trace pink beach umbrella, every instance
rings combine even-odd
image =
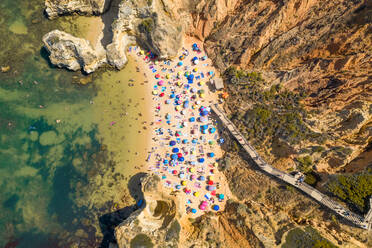
[[[159,87],[160,86],[164,85],[164,81],[162,80],[161,79],[158,83]]]

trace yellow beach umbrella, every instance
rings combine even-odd
[[[159,92],[155,90],[153,91],[152,92],[153,95],[157,95],[158,93]]]
[[[199,82],[200,86],[202,86],[206,83],[203,81],[201,81]]]
[[[203,93],[199,95],[201,96],[199,97],[204,98],[205,96],[205,94]]]
[[[185,181],[181,181],[181,185],[184,186],[188,185],[187,184],[187,182]]]
[[[218,167],[218,163],[216,161],[214,164],[215,167]]]
[[[198,71],[198,68],[194,68],[193,71],[196,72]]]
[[[170,77],[170,75],[168,74],[166,74],[166,78],[169,79]]]
[[[194,192],[194,196],[197,197],[201,194],[198,192]]]
[[[210,181],[214,180],[214,177],[213,176],[209,176],[209,180],[212,180]]]
[[[140,52],[141,55],[144,55],[144,51],[142,49]]]
[[[192,173],[196,170],[194,168],[190,168],[190,172]]]
[[[177,107],[176,105],[176,109],[178,112],[181,108],[182,107],[178,105]]]

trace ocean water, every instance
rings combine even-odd
[[[0,74],[0,247],[97,247],[101,244],[105,227],[100,222],[100,217],[134,203],[133,199],[128,192],[127,183],[130,177],[136,173],[135,167],[143,165],[146,156],[148,135],[145,122],[148,120],[146,88],[140,73],[136,72],[136,64],[132,59],[123,71],[101,70],[89,76],[56,68],[49,64],[41,40],[43,34],[56,28],[76,32],[79,18],[61,18],[51,21],[43,16],[43,0],[1,0],[0,5],[1,12],[0,19],[0,67],[10,66],[10,71]],[[91,82],[85,85],[77,83],[82,79]],[[129,86],[130,79],[135,86]]]

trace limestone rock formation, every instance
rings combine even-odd
[[[123,68],[127,62],[127,58],[125,53],[127,45],[134,44],[135,42],[135,38],[125,33],[121,33],[119,34],[114,34],[114,37],[113,42],[106,47],[107,59],[108,63],[113,66],[117,69],[119,70]]]
[[[111,0],[45,0],[45,7],[46,5],[45,11],[48,17],[52,19],[60,15],[71,14],[76,12],[76,13],[88,15],[95,15],[102,14],[109,6]]]
[[[322,133],[324,137],[329,137],[325,143],[332,151],[334,147],[344,147],[351,151],[341,157],[332,152],[327,153],[318,161],[319,168],[323,171],[331,173],[341,169],[345,165],[360,154],[371,141],[372,126],[371,105],[372,87],[370,83],[372,75],[372,66],[370,62],[372,55],[370,48],[372,39],[371,24],[372,2],[363,0],[349,1],[345,0],[329,1],[312,0],[306,1],[289,0],[285,1],[255,0],[238,4],[234,10],[234,15],[227,15],[225,19],[217,24],[218,28],[213,29],[205,43],[206,50],[218,68],[223,71],[230,66],[234,65],[249,71],[261,72],[268,83],[268,88],[272,85],[279,84],[292,91],[303,90],[307,95],[303,102],[306,108],[311,114],[308,121],[309,127],[316,132]],[[231,107],[236,108],[235,102]]]
[[[180,225],[177,219],[179,216],[176,198],[174,197],[165,196],[162,192],[160,178],[155,175],[148,175],[142,179],[142,189],[145,202],[144,207],[137,210],[128,218],[115,229],[115,235],[117,242],[119,248],[136,247],[153,247],[148,245],[154,244],[175,247],[176,247],[178,243],[180,229]]]
[[[81,69],[85,71],[86,73],[90,73],[96,70],[100,66],[106,62],[106,54],[101,52],[95,51],[87,40],[75,37],[67,33],[58,30],[54,30],[44,35],[43,40],[44,45],[50,54],[50,61],[55,65],[61,68],[66,68],[70,70],[76,71]]]
[[[127,37],[131,36],[136,37],[136,41],[156,54],[161,58],[168,58],[176,56],[180,48],[182,47],[183,31],[182,25],[176,22],[166,11],[161,3],[162,2],[155,1],[150,5],[148,5],[148,1],[141,0],[143,1],[125,1],[120,3],[118,16],[112,26],[114,36],[113,41],[114,45],[110,46],[110,49],[117,48],[119,47],[115,44],[120,37]]]

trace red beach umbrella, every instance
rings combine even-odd
[[[213,185],[215,183],[211,180],[209,180],[208,183],[208,185]]]

